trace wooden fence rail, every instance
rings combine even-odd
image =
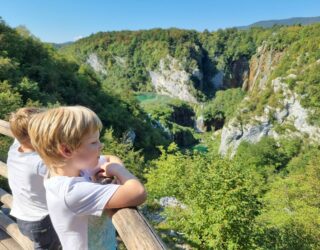
[[[124,208],[116,211],[112,217],[112,221],[120,237],[128,250],[159,250],[166,249],[165,245],[158,236],[142,214],[135,208]],[[26,237],[21,234],[16,223],[2,212],[0,211],[0,228],[9,235],[24,249],[32,249],[32,242]],[[0,202],[11,208],[12,204],[12,196],[2,189],[0,187]],[[11,134],[9,123],[3,120],[0,120],[0,134],[13,137],[12,132]],[[0,161],[0,175],[7,178],[7,168],[6,164]]]

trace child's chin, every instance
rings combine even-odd
[[[98,159],[91,162],[86,163],[88,164],[80,164],[83,166],[79,169],[85,170],[83,169],[91,169],[95,168],[98,164],[99,163]]]
[[[91,167],[89,168],[94,168],[98,165],[99,161],[99,159],[97,159],[93,162],[91,163],[93,164],[88,165]]]

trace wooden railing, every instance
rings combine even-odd
[[[124,208],[116,211],[112,217],[112,221],[121,239],[128,250],[155,250],[166,249],[166,247],[142,214],[135,208]],[[20,232],[15,222],[3,213],[0,210],[0,228],[13,238],[23,249],[33,249],[31,241]],[[0,202],[11,208],[12,202],[12,196],[4,190],[0,188]],[[13,137],[8,122],[0,120],[0,134]],[[6,164],[0,161],[0,175],[7,178],[7,168]]]

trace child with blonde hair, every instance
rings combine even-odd
[[[13,202],[11,211],[11,215],[17,218],[17,223],[20,230],[27,237],[34,242],[34,249],[59,249],[61,246],[57,235],[52,225],[46,202],[46,195],[44,187],[44,177],[47,173],[47,169],[42,160],[31,144],[28,132],[28,127],[30,119],[35,115],[44,110],[37,108],[22,108],[11,114],[9,122],[11,130],[15,138],[14,142],[9,149],[7,162],[8,170],[8,180],[13,196]]]
[[[81,173],[93,171],[99,162],[102,145],[99,140],[100,132],[102,125],[100,120],[96,114],[90,109],[80,106],[73,106],[71,107],[59,107],[48,110],[33,117],[29,125],[29,132],[32,144],[50,170],[49,178],[45,180],[45,186],[47,197],[47,203],[51,219],[64,249],[88,249],[88,222],[91,215],[101,216],[103,212],[109,209],[128,207],[140,205],[145,201],[146,197],[145,188],[134,175],[133,175],[120,163],[106,161],[101,167],[105,172],[106,177],[115,177],[121,184],[108,184],[104,185],[93,182]]]

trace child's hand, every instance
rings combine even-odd
[[[120,180],[115,177],[111,183],[114,184],[121,185]]]
[[[121,184],[119,180],[115,177],[114,178],[104,177],[106,178],[102,178],[97,181],[101,184],[115,184],[119,185]]]
[[[91,178],[93,182],[104,184],[108,184],[112,182],[113,180],[114,179],[110,176],[106,176],[105,171],[106,170],[101,169],[97,171]]]
[[[93,181],[98,183],[105,184],[111,184],[109,183],[116,184],[120,184],[120,182],[116,177],[109,174],[107,174],[107,170],[110,165],[120,165],[118,166],[123,167],[121,164],[112,162],[106,162],[100,166],[100,169],[92,178]]]
[[[110,173],[110,170],[111,168],[124,167],[123,164],[122,164],[118,162],[107,162],[105,163],[100,166],[100,170],[97,173],[98,176],[103,177],[113,177],[114,175]]]

